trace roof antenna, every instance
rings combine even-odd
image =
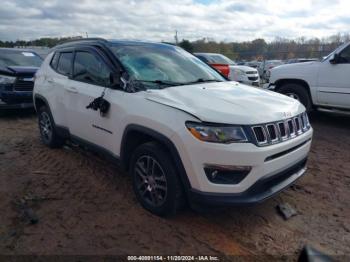
[[[178,45],[178,32],[179,31],[175,30],[175,37],[174,35],[176,45]]]

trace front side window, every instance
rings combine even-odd
[[[53,57],[50,64],[52,68],[56,70],[58,64],[59,56],[60,55],[59,52],[56,52]]]
[[[347,47],[340,53],[339,58],[339,63],[350,63],[350,45]]]
[[[153,82],[171,83],[171,85],[183,85],[199,81],[226,81],[222,76],[199,59],[180,48],[174,46],[151,44],[132,44],[116,43],[111,45],[111,49],[127,71],[130,76],[134,79],[144,83],[148,82],[147,88],[155,89],[166,87],[150,83]]]
[[[72,56],[73,56],[72,52],[61,52],[60,55],[57,67],[57,71],[62,74],[67,76],[71,75],[72,69],[71,71]]]
[[[36,54],[32,52],[28,51],[12,50],[1,50],[0,53],[0,67],[17,66],[18,66],[39,67],[41,67],[40,66],[42,62],[42,58]]]
[[[74,63],[74,80],[85,82],[97,85],[106,86],[110,85],[110,75],[111,71],[102,59],[88,52],[78,51],[80,52],[76,52]]]

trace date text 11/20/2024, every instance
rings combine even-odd
[[[127,257],[128,261],[219,261],[220,259],[216,256],[209,256],[205,255],[197,256],[159,256],[155,255],[157,256],[129,256]]]

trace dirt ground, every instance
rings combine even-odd
[[[23,254],[50,255],[157,255],[161,254],[204,255],[202,254],[223,256],[238,255],[263,258],[267,255],[295,259],[300,250],[305,244],[309,244],[333,256],[350,256],[350,117],[344,117],[315,113],[310,117],[314,129],[314,139],[308,165],[308,173],[292,187],[279,195],[257,206],[241,208],[231,208],[205,213],[198,213],[187,208],[172,218],[160,218],[149,213],[140,207],[133,194],[129,177],[116,166],[103,158],[79,148],[69,147],[54,150],[46,148],[39,140],[36,118],[33,113],[12,112],[0,117],[0,254],[16,255]],[[297,210],[298,214],[286,221],[275,211],[278,203],[288,203]],[[39,220],[37,224],[30,224],[23,211],[25,206],[31,208]]]

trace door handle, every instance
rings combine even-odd
[[[53,79],[49,78],[47,80],[48,83],[53,83],[54,82]]]
[[[68,87],[67,90],[68,92],[73,93],[78,93],[78,90],[76,88],[72,87]]]

